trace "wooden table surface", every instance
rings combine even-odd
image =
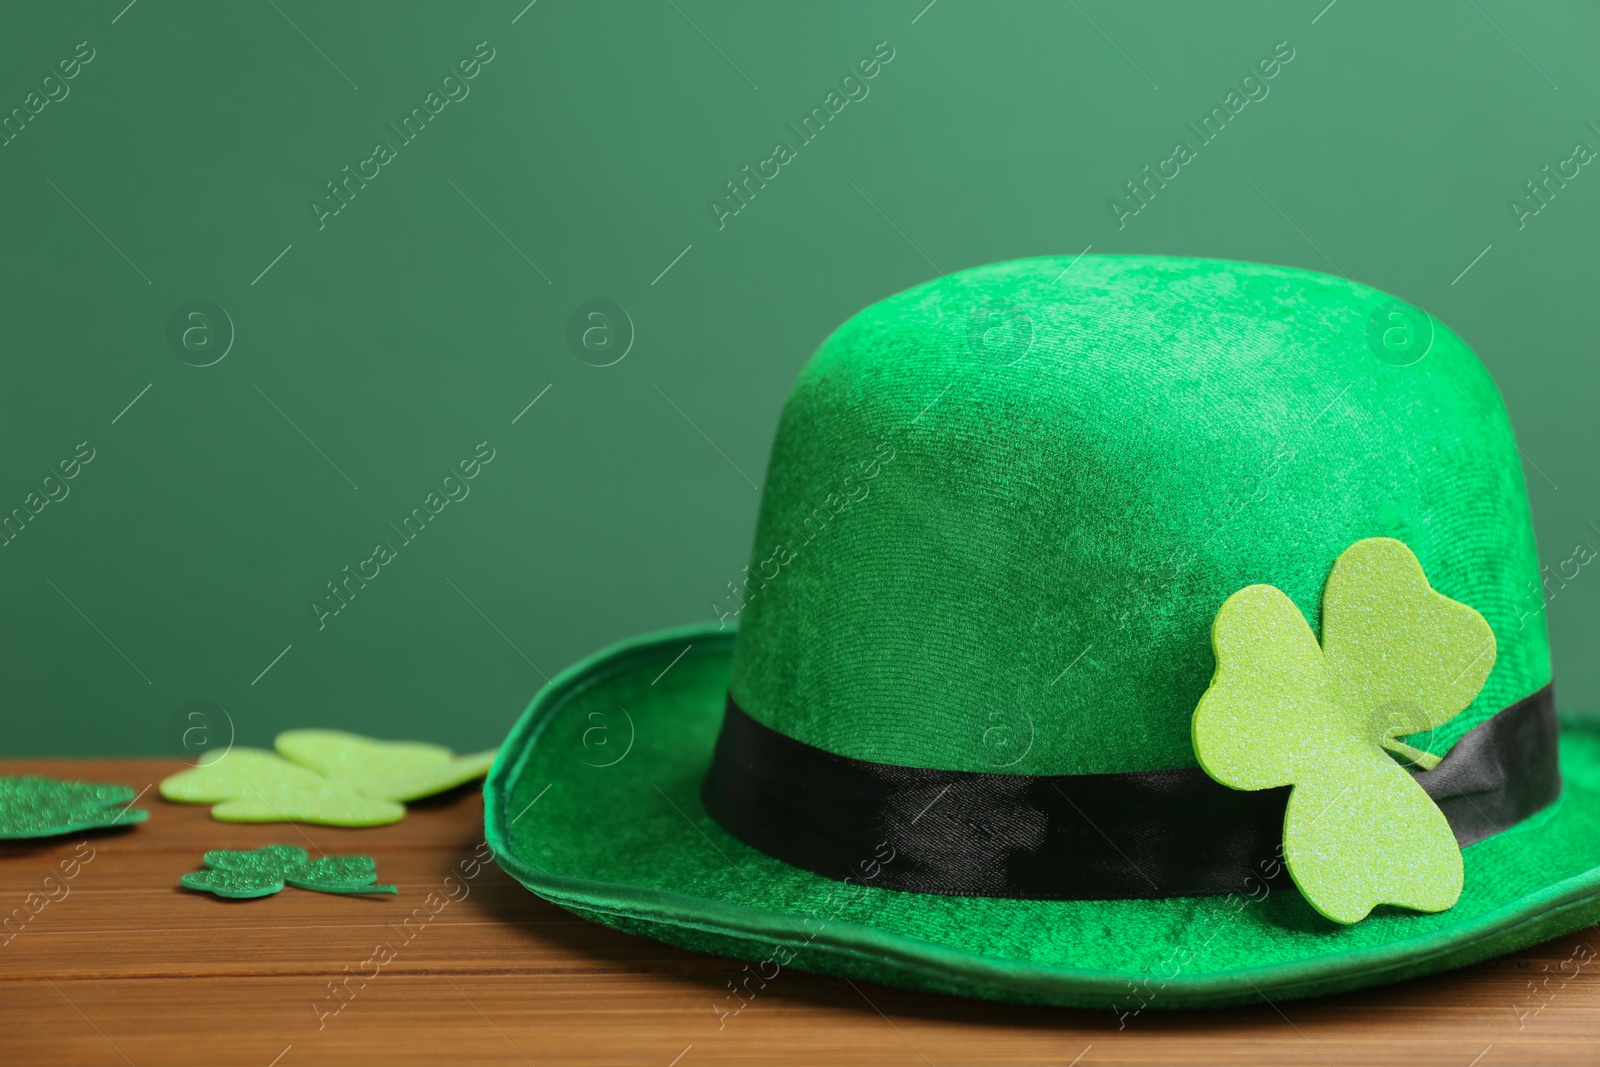
[[[291,1067],[310,1064],[477,1065],[930,1064],[1108,1064],[1113,1063],[1506,1065],[1600,1063],[1600,983],[1591,971],[1600,932],[1590,929],[1519,954],[1433,978],[1319,1000],[1200,1013],[1143,1013],[1121,1029],[1111,1013],[995,1005],[785,971],[737,1015],[721,1021],[712,1006],[739,965],[636,938],[578,919],[530,894],[488,862],[473,879],[446,884],[482,848],[481,799],[474,786],[416,806],[399,825],[361,831],[288,824],[249,826],[214,822],[205,808],[168,804],[155,795],[154,783],[184,765],[168,760],[16,760],[0,762],[0,774],[38,774],[151,787],[140,802],[152,814],[139,826],[30,843],[0,842],[0,916],[21,908],[30,921],[0,938],[0,1064]],[[179,889],[178,880],[209,848],[247,848],[272,843],[374,855],[382,881],[399,886],[399,897],[349,898],[288,888],[274,897],[234,902]],[[392,959],[374,962],[379,943],[392,946]],[[433,892],[432,909],[402,925]]]

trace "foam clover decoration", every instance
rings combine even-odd
[[[161,781],[160,794],[170,801],[213,805],[212,817],[220,821],[249,823],[300,822],[349,827],[368,827],[395,823],[406,815],[403,804],[367,797],[343,783],[330,779],[266,750],[239,747],[203,758],[198,766],[175,774]]]
[[[1399,739],[1440,727],[1468,706],[1485,683],[1495,659],[1495,637],[1481,614],[1432,590],[1412,550],[1393,538],[1358,540],[1336,559],[1323,593],[1321,645],[1288,595],[1270,585],[1250,585],[1227,598],[1212,627],[1217,669],[1191,720],[1194,751],[1205,773],[1230,788],[1252,790],[1291,786],[1283,830],[1283,853],[1291,878],[1314,909],[1338,923],[1356,923],[1382,902],[1434,913],[1454,906],[1463,886],[1463,862],[1458,844],[1442,811],[1390,751],[1426,769],[1438,761]]]
[[[275,739],[275,747],[282,756],[371,798],[398,802],[414,800],[444,791],[485,775],[493,761],[494,750],[462,756],[445,747],[428,743],[382,741],[340,731],[305,729],[283,732]]]
[[[207,869],[183,875],[180,880],[184,887],[234,899],[262,897],[280,892],[286,884],[309,890],[337,894],[398,893],[395,885],[377,885],[374,859],[364,855],[325,856],[312,862],[304,849],[285,845],[269,845],[251,850],[215,850],[204,853],[203,862]]]
[[[275,742],[277,754],[256,749],[239,748],[204,758],[197,767],[170,776],[160,784],[163,798],[180,802],[213,804],[213,818],[234,822],[294,821],[351,827],[384,825],[398,821],[406,814],[403,803],[450,789],[483,775],[493,761],[494,750],[459,757],[443,746],[416,742],[379,741],[350,733],[326,730],[296,730],[280,733]]]
[[[127,807],[137,796],[133,789],[118,784],[66,781],[34,776],[0,777],[0,839],[38,838],[141,822],[148,817],[148,811]]]

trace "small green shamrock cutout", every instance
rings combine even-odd
[[[160,784],[163,798],[180,802],[213,804],[212,816],[220,821],[241,822],[293,821],[352,827],[382,825],[399,821],[406,813],[402,802],[429,796],[483,776],[494,758],[493,750],[459,757],[446,747],[424,743],[380,741],[338,731],[298,730],[283,732],[276,739],[277,754],[241,747],[203,759],[199,765],[168,777]]]
[[[286,884],[309,890],[336,894],[397,893],[395,885],[376,885],[375,861],[370,857],[362,855],[328,856],[312,861],[304,849],[285,845],[270,845],[251,850],[215,850],[204,853],[203,862],[208,869],[184,874],[180,880],[184,887],[234,899],[262,897],[280,892]]]
[[[133,789],[117,784],[68,781],[32,776],[0,777],[0,839],[36,838],[64,834],[86,829],[103,828],[140,822],[148,817],[148,811],[126,807],[137,796]]]
[[[1438,761],[1398,740],[1443,725],[1473,702],[1495,660],[1495,637],[1481,614],[1432,590],[1412,550],[1396,539],[1374,538],[1357,542],[1338,557],[1324,589],[1321,646],[1288,595],[1270,585],[1248,586],[1227,598],[1212,627],[1217,670],[1192,719],[1192,743],[1206,774],[1230,788],[1250,790],[1292,786],[1284,823],[1283,850],[1290,876],[1316,911],[1339,923],[1356,923],[1382,902],[1435,913],[1455,905],[1464,883],[1461,852],[1444,814],[1387,749],[1427,768]]]

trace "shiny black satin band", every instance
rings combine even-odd
[[[1197,768],[1091,775],[1035,776],[913,768],[842,757],[785,736],[752,719],[730,699],[702,796],[707,812],[736,837],[780,860],[833,879],[870,877],[878,887],[933,894],[1039,899],[1155,898],[1242,892],[1250,876],[1275,869],[1288,788],[1243,793],[1221,786]],[[1412,774],[1444,812],[1463,847],[1498,833],[1554,802],[1562,789],[1557,754],[1559,732],[1551,688],[1547,686],[1467,732],[1435,768]],[[882,863],[884,842],[894,849],[892,861]]]

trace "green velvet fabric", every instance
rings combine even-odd
[[[1467,729],[1550,681],[1547,641],[1537,598],[1539,569],[1519,458],[1496,386],[1461,339],[1436,322],[1427,356],[1406,367],[1382,359],[1372,336],[1394,299],[1353,282],[1289,268],[1210,260],[1087,256],[1006,262],[946,276],[872,305],[832,334],[800,376],[781,418],[769,466],[751,564],[727,603],[741,626],[730,691],[752,717],[800,740],[856,758],[915,766],[1025,774],[1093,773],[1194,766],[1188,722],[1213,672],[1209,627],[1223,600],[1248,583],[1278,585],[1317,627],[1321,592],[1337,554],[1362,537],[1391,536],[1412,547],[1436,590],[1483,613],[1498,639],[1498,660],[1476,702],[1449,724],[1412,743],[1441,754]]]
[[[733,656],[733,631],[672,631],[608,650],[566,672],[541,694],[503,746],[486,785],[486,834],[502,866],[540,895],[598,921],[684,946],[749,961],[750,969],[781,985],[784,969],[816,971],[939,991],[1018,1001],[1149,1010],[1318,994],[1439,970],[1518,948],[1596,922],[1600,912],[1600,732],[1569,724],[1562,738],[1565,793],[1557,806],[1502,834],[1464,849],[1465,887],[1460,901],[1446,913],[1421,914],[1383,906],[1360,923],[1344,927],[1318,915],[1289,883],[1240,896],[1106,901],[1041,901],[933,896],[847,886],[774,860],[729,835],[700,807],[699,790],[720,722]],[[624,708],[635,728],[632,751],[609,767],[611,741],[624,742]],[[605,754],[584,743],[597,721],[609,726]],[[730,963],[729,977],[747,973]]]
[[[805,742],[860,759],[959,770],[1063,775],[1194,766],[1189,720],[1213,673],[1209,628],[1223,600],[1246,584],[1273,583],[1319,628],[1321,592],[1335,558],[1357,540],[1386,535],[1406,542],[1438,591],[1481,612],[1498,638],[1498,659],[1476,702],[1444,727],[1411,743],[1442,754],[1466,730],[1550,681],[1547,639],[1537,604],[1538,565],[1519,459],[1496,387],[1465,345],[1437,322],[1425,357],[1400,367],[1378,342],[1395,301],[1352,282],[1285,268],[1194,259],[1088,257],[1010,262],[944,277],[869,307],[830,337],[800,376],[782,416],[767,474],[752,561],[720,623],[637,639],[569,669],[538,696],[500,750],[486,784],[486,834],[502,865],[537,893],[602,923],[754,963],[759,982],[792,967],[985,997],[1137,1010],[1309,995],[1455,966],[1576,929],[1600,917],[1600,734],[1573,725],[1563,732],[1563,800],[1529,821],[1464,850],[1465,888],[1456,906],[1435,915],[1384,907],[1349,927],[1321,918],[1287,882],[1256,896],[1097,901],[1043,901],[935,896],[845,885],[784,864],[734,839],[703,811],[698,797],[729,691],[754,718]],[[604,760],[584,744],[598,722],[607,725]]]

